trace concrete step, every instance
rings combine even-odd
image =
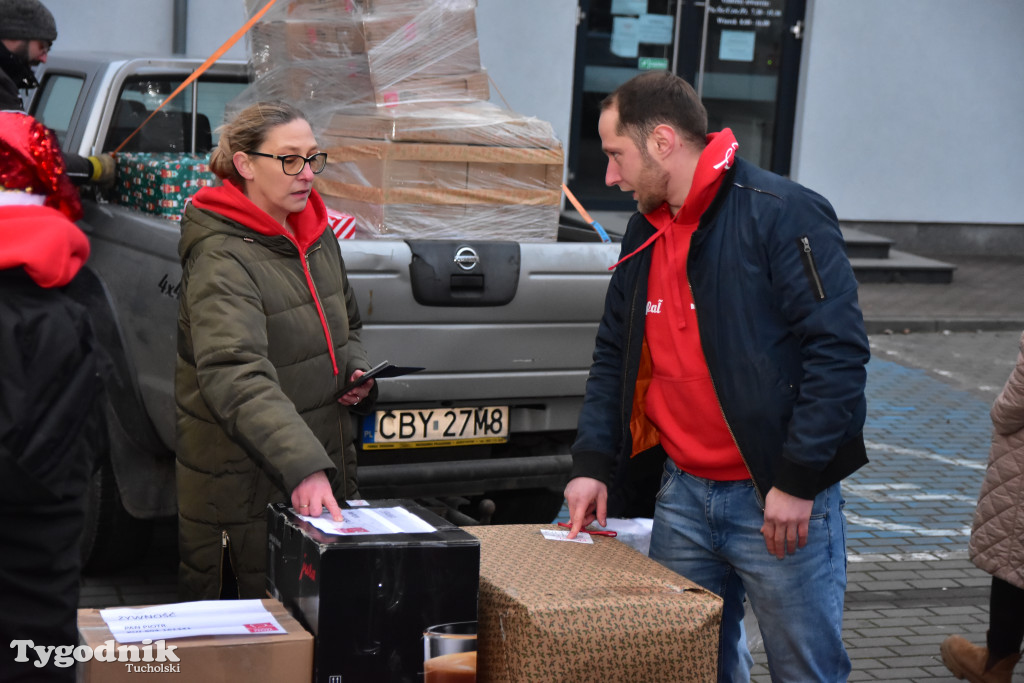
[[[842,227],[842,232],[847,248],[847,254],[850,258],[881,259],[887,258],[894,241],[888,238],[870,234],[854,228]]]
[[[913,283],[946,284],[952,282],[955,265],[891,249],[895,240],[869,233],[853,227],[843,226],[841,228],[850,260],[859,283]],[[562,211],[563,227],[559,239],[597,240],[593,230],[583,222],[575,211]],[[631,216],[629,212],[593,212],[593,218],[612,230],[622,231]],[[568,235],[569,231],[579,234],[574,237]]]
[[[945,284],[951,283],[956,266],[952,264],[896,250],[890,249],[887,258],[850,258],[858,283],[900,283]]]

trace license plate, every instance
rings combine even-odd
[[[382,410],[364,419],[362,437],[363,449],[373,449],[450,446],[454,444],[463,445],[502,443],[508,441],[509,423],[509,410],[507,406],[489,406],[485,407],[445,408],[405,410]]]

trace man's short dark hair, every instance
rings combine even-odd
[[[706,110],[691,85],[680,77],[667,71],[650,71],[636,76],[620,86],[600,103],[602,111],[614,106],[618,112],[618,134],[630,136],[642,153],[646,153],[646,140],[657,126],[664,124],[673,127],[698,149],[706,147],[707,123]]]

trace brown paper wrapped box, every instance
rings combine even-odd
[[[77,679],[80,683],[148,683],[198,681],[209,683],[233,683],[240,680],[249,683],[277,683],[281,681],[310,682],[313,675],[313,636],[275,599],[264,599],[262,603],[288,633],[277,635],[262,634],[244,635],[199,636],[166,640],[166,645],[175,646],[173,653],[181,660],[160,670],[161,664],[154,662],[149,670],[129,671],[126,662],[92,660],[78,664]],[[79,609],[78,614],[79,643],[95,649],[113,638],[98,609]],[[132,666],[147,667],[147,662],[135,661]],[[142,651],[143,643],[130,643],[136,646]],[[114,640],[114,651],[122,644]]]
[[[646,681],[661,683],[672,681],[702,682],[715,680],[722,605],[720,598],[614,539],[594,536],[592,545],[545,540],[538,525],[466,527],[482,541],[478,638],[478,682],[543,682]]]

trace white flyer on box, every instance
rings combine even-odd
[[[567,529],[540,529],[541,533],[545,538],[549,540],[570,542],[586,544],[594,544],[590,534],[584,531],[580,531],[576,537],[572,539],[566,537],[571,531]]]
[[[335,522],[326,510],[318,517],[307,516],[296,513],[300,518],[326,533],[334,535],[355,535],[417,533],[433,533],[437,529],[416,515],[401,507],[386,508],[342,509],[343,521]]]
[[[145,639],[155,640],[208,635],[282,634],[287,632],[259,599],[244,600],[216,600],[166,604],[140,608],[112,608],[100,610],[101,616],[118,642],[127,643],[139,642]]]

